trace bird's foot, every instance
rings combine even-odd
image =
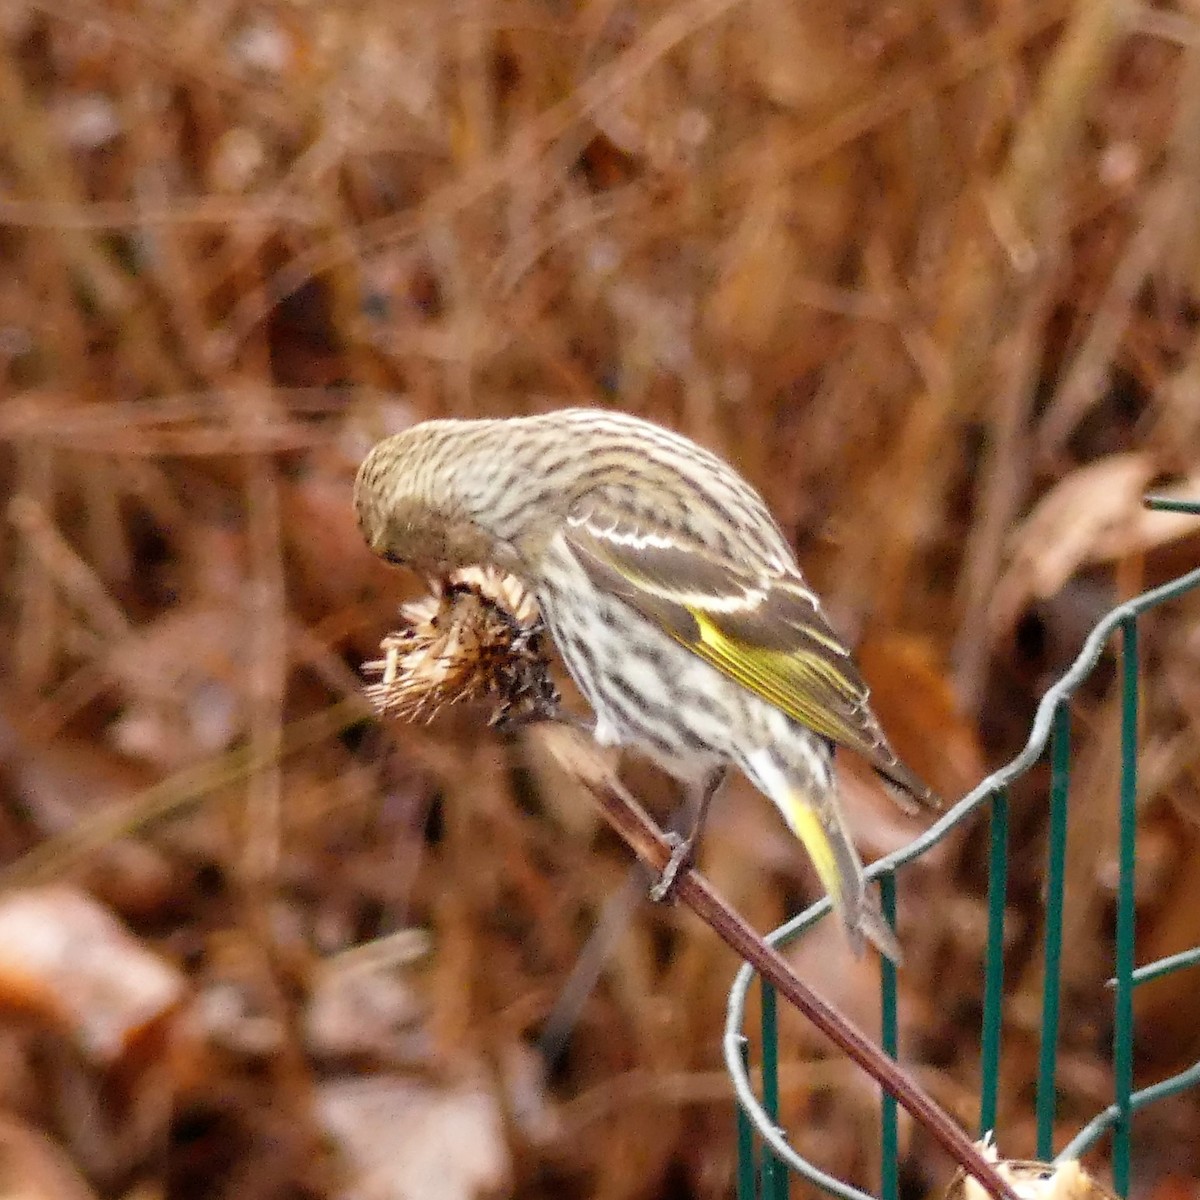
[[[656,903],[662,903],[671,900],[677,885],[680,872],[690,867],[694,848],[693,840],[668,831],[664,836],[672,849],[670,857],[658,880],[651,888],[649,894],[651,900]]]

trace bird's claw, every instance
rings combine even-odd
[[[667,832],[664,836],[671,848],[671,855],[658,880],[650,889],[649,896],[654,903],[662,903],[672,899],[680,872],[690,867],[693,847],[690,841],[673,832]]]

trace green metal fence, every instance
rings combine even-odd
[[[983,805],[989,809],[988,915],[981,1034],[980,1135],[994,1128],[998,1104],[1003,992],[1003,936],[1008,864],[1008,787],[1049,750],[1051,773],[1042,1027],[1036,1097],[1037,1158],[1054,1159],[1053,1141],[1060,1000],[1064,886],[1070,765],[1070,701],[1115,634],[1120,646],[1121,752],[1116,946],[1114,978],[1113,1101],[1056,1153],[1058,1159],[1077,1157],[1110,1132],[1114,1189],[1123,1197],[1129,1192],[1133,1114],[1158,1100],[1200,1084],[1200,1063],[1144,1089],[1133,1090],[1133,991],[1144,982],[1200,963],[1200,948],[1135,968],[1135,908],[1134,895],[1139,689],[1138,617],[1141,613],[1200,586],[1200,568],[1115,608],[1095,627],[1069,671],[1041,699],[1026,748],[1004,768],[992,774],[911,845],[873,865],[867,875],[879,880],[885,914],[894,922],[896,873],[936,844]],[[775,990],[761,980],[761,1099],[752,1088],[745,1022],[746,1002],[755,975],[747,964],[737,975],[729,997],[723,1049],[738,1101],[738,1200],[784,1200],[793,1173],[842,1200],[872,1200],[870,1195],[842,1181],[797,1154],[778,1125],[778,1061]],[[881,1200],[897,1200],[899,1184],[897,1105],[884,1095],[881,1118]],[[898,1039],[896,970],[885,961],[882,967],[882,1048],[895,1057]],[[831,910],[826,898],[774,932],[768,939],[776,947],[791,941]],[[1151,499],[1149,507],[1200,515],[1200,503]]]

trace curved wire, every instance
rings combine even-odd
[[[1145,611],[1200,586],[1200,568],[1116,606],[1095,626],[1068,671],[1041,697],[1025,748],[1007,764],[987,777],[928,830],[899,851],[876,861],[864,874],[873,880],[909,864],[943,839],[979,807],[1033,765],[1046,749],[1059,703],[1069,700],[1097,663],[1111,634],[1125,622]],[[730,991],[723,1040],[723,1054],[738,1103],[761,1138],[794,1172],[840,1200],[876,1200],[873,1196],[826,1173],[799,1155],[788,1143],[781,1129],[770,1120],[754,1092],[741,1051],[747,994],[755,972],[748,963],[740,967]],[[790,942],[831,910],[830,898],[825,897],[765,937],[775,948]],[[1162,1088],[1182,1089],[1200,1081],[1199,1065],[1141,1091],[1132,1098],[1136,1109],[1167,1093]],[[1104,1111],[1072,1141],[1059,1157],[1074,1148],[1088,1146],[1116,1121],[1116,1109]],[[1173,501],[1147,500],[1149,506],[1170,511],[1199,511],[1196,506]]]
[[[1130,1098],[1131,1111],[1135,1112],[1151,1104],[1200,1084],[1200,1061],[1192,1066],[1132,1094]],[[1072,1139],[1055,1158],[1056,1162],[1078,1157],[1093,1145],[1100,1137],[1118,1122],[1120,1114],[1116,1105],[1110,1105],[1099,1114]]]

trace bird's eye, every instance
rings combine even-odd
[[[384,551],[381,556],[384,560],[393,565],[402,566],[406,565],[406,560],[400,555],[390,551]]]

